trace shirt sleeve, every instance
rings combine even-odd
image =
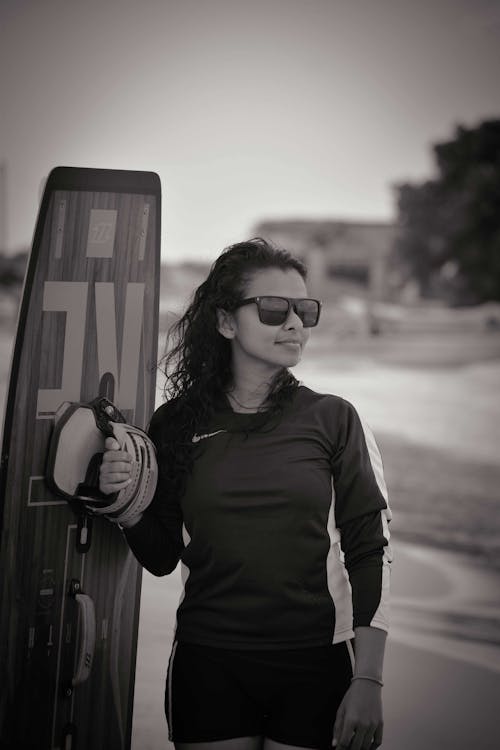
[[[182,532],[183,521],[180,503],[167,492],[160,461],[157,487],[151,504],[145,511],[141,520],[132,527],[124,529],[124,534],[133,553],[139,563],[155,576],[162,576],[174,571],[184,547]],[[166,405],[162,405],[153,415],[149,428],[148,433],[158,452],[160,447],[162,421],[165,417]]]
[[[392,517],[389,506],[380,453],[371,430],[360,418],[354,407],[348,401],[342,401],[342,415],[339,419],[339,433],[337,445],[332,461],[336,524],[340,531],[342,551],[352,590],[353,626],[373,626],[387,631],[389,626],[389,600],[390,566],[392,555],[388,525]]]

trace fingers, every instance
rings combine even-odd
[[[107,494],[112,494],[118,492],[128,486],[131,482],[130,477],[123,479],[114,478],[114,476],[112,480],[108,480],[105,476],[99,478],[99,488],[102,493]]]
[[[383,722],[372,716],[372,719],[362,718],[366,712],[361,712],[356,715],[352,716],[352,707],[349,702],[349,695],[347,692],[338,709],[334,726],[333,737],[333,746],[338,750],[374,750],[382,744],[383,726]]]
[[[113,438],[106,438],[105,445],[105,450],[99,472],[99,490],[105,494],[110,494],[115,493],[126,487],[131,481],[132,458],[128,452],[120,450],[119,443]]]
[[[131,482],[130,478],[127,480],[119,483],[115,483],[111,484],[111,483],[100,482],[99,486],[100,490],[103,494],[108,495],[113,494],[119,492],[127,487]]]
[[[342,735],[343,729],[343,725],[345,714],[344,701],[342,701],[337,711],[333,734],[333,746],[339,748],[339,739]]]
[[[381,745],[382,741],[382,727],[377,728],[374,732],[374,727],[365,727],[359,724],[357,725],[353,722],[345,721],[343,726],[342,731],[339,735],[335,735],[338,741],[333,743],[337,750],[373,750]]]
[[[106,459],[106,454],[104,454],[101,466],[101,474],[108,476],[115,473],[124,473],[130,476],[132,463],[124,457],[122,458],[118,457],[115,459]]]
[[[118,441],[114,438],[108,436],[105,440],[105,446],[106,450],[116,450],[120,448]]]
[[[128,486],[131,482],[130,477],[126,479],[117,479],[109,480],[105,477],[100,477],[99,482],[99,488],[102,493],[107,495],[115,493],[120,491]]]
[[[122,471],[114,471],[109,473],[103,472],[99,475],[103,482],[114,485],[115,484],[122,483],[128,481],[131,477],[131,472],[124,470]]]
[[[377,728],[374,734],[373,742],[372,744],[372,748],[376,748],[380,746],[382,744],[383,734],[383,723],[381,723]]]
[[[131,456],[128,452],[117,449],[108,449],[104,451],[101,464],[104,468],[104,472],[107,473],[118,471],[124,471],[129,472],[132,460]]]
[[[364,729],[361,725],[356,728],[351,728],[351,740],[350,744],[345,745],[351,750],[368,750],[371,746],[371,740],[373,735],[372,731]]]
[[[338,739],[338,743],[337,750],[351,750],[354,748],[354,744],[357,740],[358,735],[355,734],[354,723],[346,720],[343,724],[342,730]],[[359,744],[356,749],[359,750]]]

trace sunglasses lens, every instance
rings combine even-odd
[[[287,300],[279,297],[260,297],[260,321],[269,325],[280,325],[284,323],[288,314],[288,304]]]
[[[259,313],[260,321],[268,325],[281,325],[286,321],[289,311],[288,299],[277,297],[269,296],[260,298],[259,307]],[[294,301],[294,307],[303,323],[304,327],[313,327],[318,323],[320,308],[318,301],[313,299],[299,299]]]
[[[297,315],[300,317],[303,323],[304,327],[312,327],[317,324],[319,317],[319,303],[313,299],[301,299],[296,302]]]

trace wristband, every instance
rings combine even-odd
[[[361,679],[375,682],[381,686],[385,685],[384,684],[382,680],[375,677],[362,675],[354,675],[351,679],[351,684],[354,680],[359,679]]]

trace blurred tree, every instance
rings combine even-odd
[[[457,127],[454,140],[434,145],[433,149],[437,167],[437,177],[420,184],[405,183],[395,186],[400,230],[396,245],[396,253],[420,284],[423,297],[443,296],[452,304],[470,304],[500,299],[500,120],[488,120],[473,128]]]

